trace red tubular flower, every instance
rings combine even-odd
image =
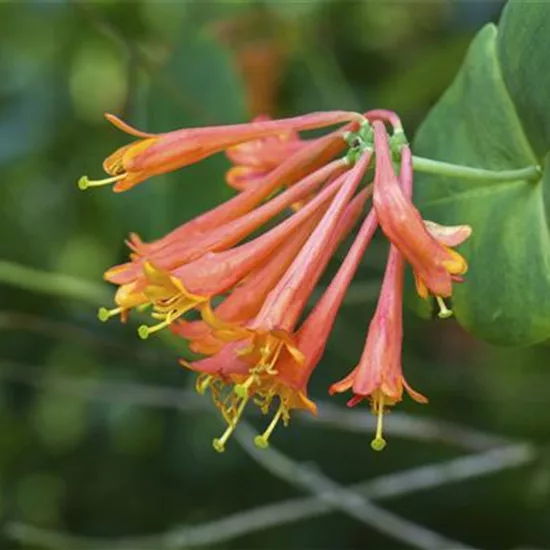
[[[136,293],[143,294],[153,306],[152,316],[161,322],[152,327],[141,326],[139,330],[141,338],[146,338],[149,334],[167,326],[191,309],[204,305],[214,296],[222,295],[240,282],[259,266],[287,240],[296,238],[296,232],[301,226],[305,222],[320,209],[326,208],[327,204],[344,184],[344,175],[330,184],[301,210],[277,226],[256,239],[229,250],[208,253],[199,258],[172,271],[163,271],[146,262],[144,269],[148,282],[144,288],[130,282],[132,293],[125,292],[123,296],[134,304]],[[125,302],[119,301],[117,310],[130,308]]]
[[[246,278],[244,282],[233,290],[215,310],[215,317],[225,323],[243,325],[253,319],[258,312],[266,297],[286,270],[311,233],[322,214],[321,210],[317,215],[311,217],[296,233],[293,238],[284,243],[269,259]],[[187,322],[183,321],[172,328],[173,332],[189,340],[191,350],[195,352],[210,355],[218,352],[226,343],[216,338],[211,327],[204,321],[197,321]]]
[[[321,217],[322,211],[316,217],[309,220],[295,237],[284,244],[265,265],[261,266],[228,296],[213,312],[208,314],[208,319],[216,319],[215,324],[221,322],[223,327],[234,325],[242,326],[251,322],[259,312],[270,291],[274,288],[291,263]],[[189,340],[192,351],[209,355],[216,353],[225,345],[225,341],[216,337],[215,330],[204,321],[181,322],[173,328],[173,332]],[[344,238],[348,235],[360,215],[365,202],[372,192],[370,188],[359,193],[348,206],[335,230],[332,240],[326,251],[327,256],[331,256]]]
[[[266,330],[273,328],[284,329],[291,328],[297,320],[305,304],[330,258],[326,253],[328,244],[330,240],[342,214],[351,200],[367,169],[371,159],[371,152],[366,152],[349,173],[329,208],[306,244],[264,304],[251,329],[256,330],[262,327]]]
[[[134,251],[134,259],[141,257],[149,257],[164,248],[177,242],[188,241],[215,229],[220,226],[246,214],[256,207],[269,196],[284,186],[290,186],[327,164],[342,147],[344,143],[344,131],[337,131],[309,143],[300,151],[287,159],[275,169],[261,182],[249,189],[207,212],[185,223],[160,239],[150,243],[144,243],[136,234],[132,234],[127,244]]]
[[[350,230],[368,195],[366,190],[351,200],[370,162],[370,155],[366,154],[349,174],[320,222],[283,276],[271,291],[254,320],[244,327],[224,322],[214,316],[209,308],[203,308],[203,319],[214,328],[214,334],[217,338],[231,342],[212,357],[185,366],[207,375],[204,388],[215,380],[222,384],[228,380],[235,384],[234,392],[241,401],[236,410],[241,411],[253,395],[262,412],[266,414],[274,398],[278,396],[280,404],[273,420],[263,436],[257,439],[258,445],[265,445],[269,436],[281,418],[287,423],[291,408],[306,408],[315,413],[315,405],[309,400],[303,388],[296,390],[297,377],[291,375],[289,368],[284,368],[282,378],[278,376],[280,361],[291,360],[300,368],[305,364],[306,358],[295,342],[293,334],[306,302],[339,241]],[[220,451],[235,428],[237,419],[232,420],[223,436],[214,442],[215,448]],[[238,355],[238,360],[227,360],[228,348]],[[231,399],[229,407],[233,410],[236,397]],[[232,416],[224,412],[226,418]]]
[[[274,169],[280,165],[289,157],[303,148],[308,143],[300,139],[295,131],[291,130],[277,134],[238,144],[226,150],[226,155],[234,165],[226,174],[226,181],[230,186],[239,191],[246,189],[249,185],[259,183]],[[257,116],[252,122],[272,120],[266,116]]]
[[[458,280],[467,270],[467,264],[462,256],[444,245],[431,235],[424,225],[421,215],[414,206],[401,186],[394,172],[387,134],[383,123],[379,121],[373,122],[376,156],[376,163],[373,202],[382,230],[390,241],[396,246],[413,268],[418,292],[421,297],[427,298],[429,292],[438,298],[452,296],[452,280]],[[405,189],[412,188],[412,158],[409,147],[405,146],[402,150],[402,182]]]
[[[254,122],[243,124],[184,129],[158,134],[145,133],[134,128],[112,115],[106,115],[107,119],[120,129],[141,139],[117,150],[104,161],[103,168],[111,177],[93,182],[84,175],[79,181],[79,188],[84,189],[89,187],[106,185],[114,183],[113,191],[119,192],[127,190],[152,176],[169,172],[199,161],[207,157],[241,143],[294,130],[303,130],[314,129],[352,121],[363,122],[364,118],[358,113],[338,111],[311,114],[279,120]]]
[[[371,401],[372,412],[378,415],[378,424],[375,438],[372,442],[373,449],[380,450],[384,448],[385,442],[382,436],[382,424],[384,408],[401,401],[404,387],[412,398],[423,404],[428,400],[409,386],[403,376],[401,364],[402,329],[402,308],[404,265],[403,257],[396,247],[392,245],[390,251],[377,308],[370,325],[364,349],[359,363],[349,375],[339,382],[333,384],[329,390],[331,394],[343,392],[351,389],[354,395],[347,405],[352,406],[367,398]]]
[[[255,444],[261,447],[266,447],[270,436],[281,417],[287,422],[292,409],[305,409],[313,414],[317,414],[317,406],[308,397],[307,385],[312,374],[323,354],[338,311],[348,288],[370,242],[378,224],[375,214],[372,212],[364,221],[354,242],[335,276],[312,311],[304,321],[295,335],[294,340],[304,359],[301,363],[292,355],[283,351],[281,359],[276,364],[276,373],[271,381],[271,391],[280,398],[280,407],[264,433],[256,437]]]
[[[332,162],[305,178],[300,182],[261,206],[236,219],[232,220],[205,233],[196,233],[185,240],[178,239],[166,244],[161,249],[149,253],[143,257],[136,256],[132,262],[111,268],[105,275],[106,279],[117,284],[127,284],[140,277],[144,264],[148,262],[153,264],[160,269],[171,270],[190,262],[208,252],[225,250],[239,242],[272,218],[283,211],[297,201],[309,195],[315,191],[331,177],[341,173],[349,168],[345,160],[341,159]]]
[[[401,366],[403,281],[405,261],[412,266],[419,295],[425,299],[431,294],[440,302],[440,317],[451,314],[442,299],[452,295],[452,282],[460,282],[468,264],[453,248],[469,237],[472,229],[466,225],[447,227],[423,219],[412,203],[413,163],[399,116],[389,111],[375,110],[362,115],[340,111],[313,114],[280,120],[258,119],[246,124],[177,130],[158,135],[138,131],[110,114],[106,116],[114,125],[140,139],[114,152],[103,164],[110,178],[92,183],[84,176],[78,184],[83,187],[114,183],[114,191],[123,191],[152,176],[174,170],[224,150],[234,165],[226,175],[227,183],[241,192],[228,201],[187,222],[156,241],[144,242],[135,233],[129,237],[130,261],[107,270],[104,278],[118,286],[113,310],[100,309],[101,320],[119,314],[124,322],[130,309],[150,308],[155,324],[138,328],[141,339],[166,327],[189,342],[190,349],[207,357],[182,364],[197,374],[197,391],[210,393],[228,428],[212,445],[221,453],[249,402],[253,401],[264,414],[276,410],[266,430],[254,442],[264,448],[281,419],[286,426],[294,409],[304,409],[316,415],[317,407],[308,395],[308,383],[323,354],[338,311],[378,224],[391,243],[380,295],[359,362],[347,376],[330,387],[331,394],[352,390],[349,407],[367,399],[378,420],[372,447],[378,451],[386,445],[382,433],[384,411],[402,400],[404,390],[415,400],[424,404],[427,399],[407,385]],[[311,312],[303,320],[305,307],[334,253],[361,217],[360,229],[337,272]],[[317,139],[302,139],[297,132],[339,124],[340,128]],[[360,188],[374,154],[376,159],[373,184]],[[363,219],[364,205],[372,193],[374,206]],[[283,214],[289,215],[259,235],[255,234]],[[190,321],[185,318],[190,309],[200,313],[202,319]],[[400,159],[399,178],[394,171],[393,161]],[[390,140],[384,124],[394,126]]]

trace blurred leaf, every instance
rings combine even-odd
[[[151,131],[166,131],[186,127],[245,122],[244,91],[231,57],[221,44],[208,34],[185,32],[160,71],[152,76],[151,81],[142,91],[141,101],[142,109],[139,126]],[[200,212],[212,207],[230,196],[231,192],[225,183],[223,175],[227,161],[222,157],[218,156],[167,175],[156,177],[125,194],[123,198],[109,196],[107,199],[130,230],[143,233],[145,238],[159,237]]]
[[[386,107],[400,113],[413,111],[417,106],[427,104],[436,99],[452,80],[455,68],[460,62],[471,40],[471,36],[456,36],[452,35],[436,49],[431,48],[426,50],[415,63],[408,63],[383,81],[378,93]]]
[[[471,265],[466,284],[457,285],[453,305],[458,321],[475,334],[489,341],[503,345],[530,345],[547,339],[550,335],[550,249],[545,192],[550,175],[547,168],[541,181],[489,182],[474,183],[454,178],[419,175],[416,190],[418,202],[426,218],[446,224],[469,223],[474,229],[474,235],[461,249]],[[455,81],[429,115],[416,136],[415,149],[416,154],[454,163],[497,170],[520,168],[544,162],[542,155],[550,147],[550,110],[542,111],[543,97],[548,97],[550,74],[547,53],[548,33],[541,30],[550,28],[550,4],[513,0],[504,16],[500,32],[493,24],[484,27],[472,44],[462,68]],[[506,84],[512,83],[512,97]],[[520,73],[515,66],[523,67]]]

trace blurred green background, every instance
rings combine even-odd
[[[472,37],[487,21],[498,21],[501,1],[369,1],[105,2],[5,2],[0,4],[0,476],[0,548],[43,548],[18,523],[92,537],[118,537],[154,534],[185,524],[192,525],[303,493],[267,473],[233,441],[224,455],[213,453],[210,442],[223,428],[207,398],[185,401],[194,378],[176,364],[183,346],[154,337],[146,343],[138,340],[134,324],[98,323],[97,306],[110,304],[112,290],[101,283],[103,270],[125,258],[124,238],[133,230],[150,240],[232,194],[222,180],[229,163],[221,156],[141,185],[121,196],[102,189],[81,193],[75,183],[82,174],[102,178],[101,160],[129,139],[104,121],[103,112],[111,112],[150,132],[188,126],[242,122],[262,112],[281,117],[315,110],[389,108],[400,112],[409,136],[452,80]],[[424,418],[458,423],[508,438],[532,441],[540,451],[536,461],[523,467],[394,499],[383,506],[445,535],[480,548],[550,547],[550,459],[545,447],[550,435],[548,348],[496,349],[472,338],[452,322],[426,321],[407,315],[403,366],[410,384],[431,398],[427,407],[404,400],[398,411]],[[287,430],[278,429],[272,443],[295,459],[315,465],[338,482],[346,484],[463,455],[464,450],[443,433],[432,438],[392,435],[384,453],[370,451],[370,433],[351,433],[295,418]],[[338,512],[202,546],[214,549],[398,549],[407,547]],[[326,401],[328,385],[356,364],[375,302],[385,251],[383,241],[373,242],[312,383],[312,397]],[[75,543],[55,539],[48,547],[71,550]],[[146,393],[162,385],[173,393]],[[65,275],[47,278],[41,270]],[[331,400],[343,408],[344,397]],[[175,405],[190,408],[184,415]]]

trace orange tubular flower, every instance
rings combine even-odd
[[[333,248],[341,237],[339,231],[349,229],[348,222],[344,222],[342,217],[352,202],[352,198],[368,167],[371,155],[367,153],[350,172],[330,206],[302,249],[268,296],[254,320],[245,327],[225,323],[214,317],[208,309],[203,311],[203,319],[215,329],[214,333],[218,338],[236,342],[235,351],[239,357],[239,361],[231,364],[238,370],[232,372],[224,362],[215,359],[205,360],[199,366],[195,364],[190,366],[193,370],[202,370],[204,363],[219,365],[218,376],[230,376],[234,382],[236,376],[241,378],[234,391],[242,399],[242,408],[253,395],[263,412],[267,412],[274,397],[279,396],[280,406],[265,435],[265,442],[280,418],[288,422],[290,408],[296,408],[299,404],[314,411],[314,406],[303,394],[295,399],[291,397],[293,388],[277,378],[279,361],[288,356],[299,365],[305,364],[305,356],[297,346],[293,333],[309,297],[329,261]],[[223,436],[215,442],[215,448],[221,451],[236,425],[236,420],[231,422]],[[243,362],[249,365],[248,376],[242,381]],[[360,204],[366,199],[364,194],[360,199]]]
[[[121,286],[115,297],[117,307],[109,311],[102,307],[99,317],[103,320],[120,313],[125,315],[128,309],[154,301],[165,312],[165,300],[176,295],[188,296],[184,301],[186,306],[180,315],[189,309],[204,301],[181,287],[182,281],[175,282],[180,273],[184,278],[189,277],[199,285],[204,273],[221,274],[224,270],[231,269],[231,262],[236,262],[244,269],[252,270],[255,261],[261,262],[269,252],[273,252],[288,235],[310,216],[315,216],[318,208],[322,207],[337,191],[343,180],[337,180],[329,185],[304,209],[258,239],[231,250],[227,249],[297,199],[310,192],[324,182],[328,176],[338,174],[349,167],[343,159],[332,163],[249,214],[204,234],[198,233],[188,242],[175,240],[161,249],[149,259],[136,258],[133,262],[112,268],[106,274],[107,279]],[[206,288],[212,290],[212,278]],[[249,272],[245,270],[241,273],[244,278]],[[159,286],[163,288],[161,297],[158,292]],[[144,293],[147,286],[153,291]],[[169,316],[172,322],[178,317]],[[171,283],[171,274],[176,276]],[[233,275],[242,272],[234,270]]]
[[[298,229],[293,238],[284,243],[264,264],[260,266],[240,285],[215,309],[215,317],[225,323],[241,325],[251,321],[257,314],[266,297],[289,266],[292,261],[309,236],[322,215],[322,211],[320,211]],[[204,321],[196,321],[188,322],[182,321],[172,328],[172,332],[181,336],[190,341],[190,349],[195,352],[211,355],[218,352],[226,343],[216,338],[211,327]]]
[[[371,445],[376,450],[384,449],[385,441],[382,436],[383,416],[386,407],[401,401],[404,387],[413,399],[421,403],[428,402],[425,397],[412,389],[403,378],[401,363],[402,329],[402,309],[404,266],[403,257],[396,247],[392,245],[390,251],[377,308],[370,325],[363,353],[359,363],[349,375],[339,382],[333,384],[329,390],[331,394],[343,392],[351,389],[354,395],[347,405],[352,406],[367,398],[371,401],[372,412],[378,415],[378,423],[376,435]]]
[[[467,271],[467,264],[463,257],[435,238],[425,226],[421,216],[408,197],[404,189],[412,189],[412,157],[408,146],[402,148],[402,188],[394,172],[387,134],[383,123],[376,120],[373,124],[376,155],[376,163],[373,202],[382,230],[390,241],[396,246],[413,268],[418,292],[421,297],[428,298],[428,292],[436,296],[441,305],[441,298],[452,296],[452,280],[461,281],[460,276]]]
[[[213,356],[190,363],[182,361],[183,365],[200,374],[197,383],[197,390],[203,394],[209,386],[215,403],[229,424],[222,437],[214,440],[214,449],[223,452],[225,444],[234,430],[247,402],[252,398],[265,415],[276,397],[279,401],[278,409],[264,434],[256,438],[256,444],[262,447],[267,446],[269,437],[280,419],[287,423],[292,409],[306,409],[315,414],[316,406],[307,396],[307,382],[319,360],[340,303],[376,227],[376,218],[372,214],[364,223],[350,252],[320,302],[293,338],[292,332],[298,318],[284,319],[285,329],[271,330],[269,334],[254,334],[250,343],[250,329],[236,327],[215,318],[210,310],[203,312],[205,318],[218,329],[218,336],[232,340],[238,330],[242,339],[221,346]],[[370,189],[365,189],[355,197],[340,217],[339,221],[327,244],[326,255],[330,256],[354,225],[370,193]],[[234,391],[225,392],[226,400],[219,399],[226,385],[234,385]],[[255,337],[263,343],[258,350],[254,350]]]
[[[124,310],[134,305],[136,292],[146,296],[154,310],[152,316],[161,322],[152,327],[140,326],[139,333],[142,338],[167,326],[191,309],[203,306],[212,298],[223,294],[239,283],[259,266],[287,240],[297,238],[301,225],[317,213],[319,208],[323,209],[345,183],[344,174],[329,185],[302,209],[279,225],[257,238],[232,249],[205,254],[196,260],[171,271],[160,270],[150,263],[145,263],[144,270],[148,282],[142,287],[131,282],[131,291],[123,294],[128,303],[119,301],[117,310]]]
[[[284,351],[281,358],[276,365],[276,371],[270,385],[270,391],[279,397],[280,407],[264,433],[256,437],[255,442],[259,447],[266,447],[270,436],[281,417],[286,424],[292,409],[304,409],[316,415],[317,409],[315,403],[308,398],[307,385],[324,352],[329,335],[346,292],[370,242],[378,224],[375,214],[372,212],[364,221],[354,242],[335,276],[312,311],[301,325],[294,338],[297,347],[303,355],[303,362],[298,361],[296,357]],[[266,403],[266,396],[263,396]]]
[[[259,312],[268,295],[283,275],[319,221],[322,211],[316,216],[311,218],[295,236],[292,240],[287,241],[267,262],[253,273],[239,286],[212,312],[208,312],[208,318],[223,322],[223,326],[230,325],[244,325],[251,322]],[[172,331],[190,341],[190,349],[195,352],[210,355],[218,352],[225,345],[225,341],[216,337],[215,330],[204,321],[194,321],[190,322],[182,322],[173,327]],[[357,221],[365,202],[372,192],[368,187],[358,194],[348,206],[342,217],[326,252],[328,256],[332,255],[341,242],[348,234]]]
[[[247,213],[257,206],[280,188],[292,185],[323,166],[339,152],[344,144],[345,131],[336,131],[309,143],[300,151],[288,158],[262,181],[252,188],[228,200],[219,206],[185,223],[162,238],[150,243],[143,243],[136,234],[131,235],[129,246],[137,255],[146,256],[155,252],[176,241],[187,240],[212,230]]]
[[[261,206],[236,219],[230,221],[207,232],[196,233],[185,240],[178,239],[168,243],[157,251],[153,251],[142,257],[136,256],[132,262],[111,268],[105,275],[106,280],[118,284],[126,284],[138,279],[146,262],[153,263],[157,268],[171,270],[190,262],[208,252],[224,250],[237,243],[298,200],[310,195],[331,177],[341,173],[349,168],[345,160],[341,159],[332,162],[315,172],[292,187]]]
[[[226,180],[228,185],[241,192],[250,185],[259,183],[273,170],[279,166],[286,159],[302,149],[307,143],[299,137],[295,131],[291,130],[273,135],[236,145],[227,149],[225,154],[234,165],[226,174]],[[258,116],[252,121],[257,122],[271,120],[268,116]]]
[[[138,130],[125,123],[113,115],[107,114],[106,118],[120,129],[140,139],[117,150],[104,161],[103,168],[111,177],[93,182],[84,175],[79,181],[79,188],[84,189],[90,187],[114,184],[113,190],[119,192],[127,190],[152,176],[169,172],[199,161],[207,157],[241,143],[250,141],[294,130],[305,130],[321,128],[345,122],[364,122],[364,118],[358,113],[342,111],[334,111],[323,113],[316,113],[285,119],[201,128],[192,128],[157,134],[146,133]]]
[[[185,129],[153,135],[135,129],[111,115],[106,116],[111,123],[139,139],[114,152],[103,164],[110,178],[93,182],[84,177],[79,183],[82,188],[113,183],[115,191],[123,191],[152,176],[174,170],[224,150],[233,165],[226,175],[227,183],[239,192],[233,198],[186,222],[161,238],[145,243],[136,233],[129,236],[130,260],[108,269],[103,278],[117,286],[114,310],[100,309],[101,321],[118,314],[124,323],[130,310],[149,308],[154,323],[139,326],[138,333],[143,340],[165,327],[188,342],[190,349],[203,357],[182,365],[197,374],[196,387],[201,395],[208,391],[227,424],[225,432],[213,441],[214,449],[222,453],[248,403],[254,402],[263,414],[273,415],[265,431],[254,439],[257,446],[268,447],[270,437],[281,420],[286,426],[296,408],[316,414],[317,406],[308,395],[308,383],[322,356],[345,295],[378,225],[391,244],[380,295],[359,362],[346,377],[330,386],[330,394],[352,391],[349,407],[367,400],[378,419],[372,449],[382,450],[386,443],[382,435],[384,413],[408,393],[416,402],[425,403],[428,399],[408,386],[402,371],[402,308],[405,264],[410,263],[421,298],[436,297],[442,318],[452,314],[443,300],[452,296],[453,282],[461,282],[468,263],[453,249],[471,236],[469,225],[445,226],[423,219],[412,202],[413,161],[399,117],[391,111],[373,110],[362,115],[339,110],[278,120],[259,117],[248,124]],[[335,275],[308,315],[303,313],[331,258],[359,221],[359,231]],[[320,138],[303,139],[299,131],[340,125]],[[365,214],[365,203],[372,195],[373,205]],[[375,158],[374,181],[368,167]],[[394,163],[400,163],[399,177],[394,170]],[[385,124],[394,128],[390,139]]]

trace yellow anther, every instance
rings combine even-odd
[[[123,311],[122,307],[115,308],[110,310],[104,307],[100,307],[97,314],[98,318],[101,322],[105,322],[109,320],[110,318],[119,314]]]
[[[168,326],[172,323],[172,318],[168,317],[162,322],[152,326],[144,325],[140,325],[137,330],[138,334],[141,339],[146,340],[150,335],[159,331]]]
[[[246,381],[241,384],[236,384],[233,389],[235,394],[242,398],[247,398],[249,395],[249,390],[251,386],[254,382],[256,378],[253,374],[246,379]]]
[[[269,446],[269,442],[267,438],[265,438],[263,434],[255,436],[254,441],[255,446],[259,448],[264,449],[268,447]]]
[[[221,438],[215,438],[212,443],[214,450],[215,450],[219,453],[221,453],[225,451],[225,442],[223,437]]]
[[[236,415],[220,438],[215,438],[212,443],[213,447],[217,452],[221,453],[225,451],[225,445],[235,429],[241,416],[248,401],[248,398],[243,399],[238,408]]]
[[[91,187],[97,187],[111,184],[124,179],[128,174],[124,173],[112,177],[101,180],[89,180],[87,176],[82,176],[78,181],[78,186],[80,190],[85,190]]]
[[[439,318],[444,319],[451,317],[453,315],[453,311],[447,307],[444,301],[440,296],[435,296],[436,300],[440,309],[438,316]]]
[[[375,411],[377,414],[377,426],[376,433],[374,438],[371,442],[371,448],[376,451],[381,451],[386,447],[386,442],[382,435],[383,431],[384,400],[384,395],[380,394],[375,403]]]
[[[280,405],[279,409],[273,418],[268,427],[262,435],[257,435],[254,439],[254,444],[258,447],[263,449],[269,447],[269,439],[276,426],[280,419],[284,411],[283,405]]]

